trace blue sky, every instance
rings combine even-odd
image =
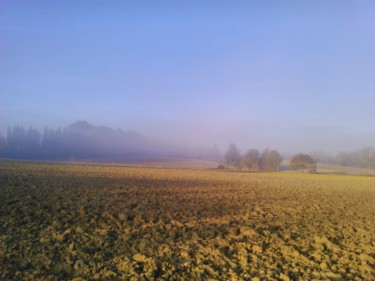
[[[4,136],[8,126],[20,125],[42,129],[45,125],[54,128],[67,126],[78,120],[85,120],[93,124],[137,131],[147,136],[195,145],[217,145],[224,150],[230,142],[235,142],[241,150],[270,147],[285,152],[337,151],[354,149],[375,144],[375,1],[113,1],[2,1],[0,3],[0,131]]]

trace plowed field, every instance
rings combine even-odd
[[[0,162],[0,280],[7,280],[315,280],[372,280],[374,275],[375,197],[375,178],[331,175],[311,175],[292,173],[241,173],[224,171],[159,169],[61,164],[37,164],[10,162]]]

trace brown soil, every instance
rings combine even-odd
[[[0,162],[0,280],[289,280],[372,280],[374,275],[374,244],[375,216],[374,211],[375,179],[368,177],[325,175],[309,175],[285,173],[232,173],[224,171],[205,171],[52,164],[33,164],[10,162]]]

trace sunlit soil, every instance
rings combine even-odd
[[[241,173],[224,171],[184,170],[53,164],[25,164],[13,162],[0,162],[0,280],[262,280],[372,280],[374,275],[375,178],[331,175],[311,175],[292,173]]]

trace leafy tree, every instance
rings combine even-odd
[[[316,173],[316,163],[314,159],[309,155],[307,154],[300,153],[295,155],[294,155],[290,161],[290,167],[295,170],[298,170],[304,172],[306,168],[310,173]]]
[[[238,166],[240,161],[240,155],[239,151],[234,143],[231,143],[229,146],[227,151],[224,156],[225,162],[225,163],[233,165]]]
[[[242,164],[246,167],[251,170],[258,170],[259,168],[259,158],[260,154],[258,150],[254,149],[249,149],[244,155],[242,159]]]

